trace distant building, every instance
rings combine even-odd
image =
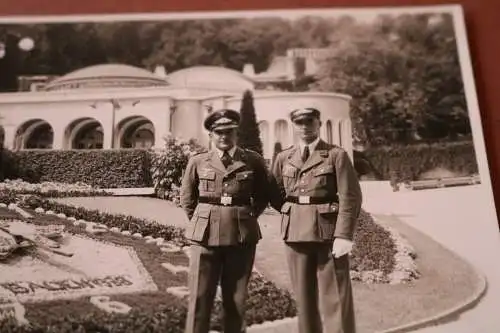
[[[320,48],[316,49],[308,48],[297,48],[288,50],[285,56],[278,56],[274,57],[266,71],[256,74],[252,64],[246,64],[243,70],[243,74],[252,79],[255,83],[257,88],[265,90],[271,90],[280,89],[284,83],[290,83],[302,76],[314,76],[317,74],[321,64],[321,61],[333,54],[331,49]]]
[[[287,114],[292,110],[301,107],[315,107],[322,111],[323,119],[321,135],[326,141],[341,145],[352,155],[351,123],[349,113],[350,96],[332,93],[306,92],[297,93],[260,89],[259,85],[293,78],[288,62],[277,58],[267,72],[253,75],[251,66],[246,66],[243,73],[222,67],[208,66],[199,66],[183,69],[167,74],[163,68],[157,67],[153,73],[143,69],[121,64],[108,64],[86,67],[57,78],[47,77],[21,78],[22,91],[15,93],[0,93],[0,132],[3,132],[5,146],[11,149],[104,149],[164,147],[164,137],[169,134],[186,139],[195,138],[202,144],[209,145],[208,136],[202,125],[204,117],[214,109],[226,107],[239,110],[244,90],[253,90],[255,108],[264,147],[264,158],[271,159],[276,141],[285,148],[297,141]],[[291,50],[291,58],[301,52]]]

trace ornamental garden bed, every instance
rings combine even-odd
[[[48,198],[67,197],[70,191],[80,197],[98,195],[94,189],[81,185],[46,183],[40,185],[14,181],[5,186],[0,195],[0,202],[12,207],[0,210],[0,217],[20,219],[35,224],[56,224],[65,225],[75,253],[85,253],[85,262],[91,262],[94,270],[100,272],[97,278],[83,278],[79,275],[67,279],[59,272],[56,278],[46,279],[41,282],[11,279],[8,286],[21,295],[14,295],[11,289],[6,291],[20,299],[28,321],[41,332],[58,332],[73,331],[80,327],[84,331],[140,331],[140,327],[146,327],[148,332],[182,332],[186,313],[187,255],[178,249],[188,245],[184,237],[182,228],[166,225],[124,214],[113,214],[56,202]],[[352,257],[352,279],[365,283],[395,283],[410,282],[420,276],[413,261],[415,252],[394,229],[384,228],[373,221],[369,213],[363,212],[359,220]],[[255,271],[250,282],[247,318],[250,325],[296,316],[295,304],[289,292],[278,287]],[[220,330],[220,299],[215,302],[215,310],[212,319],[212,329]],[[5,317],[12,317],[15,313],[15,303],[6,304]],[[127,314],[103,312],[100,308],[113,306],[117,312],[123,311]],[[6,330],[15,327],[15,323],[8,318],[3,324]],[[93,249],[82,252],[74,244],[81,244],[80,248]],[[28,263],[19,260],[18,265],[29,267]],[[38,299],[28,296],[34,293],[41,295]],[[18,332],[33,332],[24,327]],[[21,269],[16,276],[25,276]],[[66,268],[74,268],[74,264],[67,264]],[[71,297],[62,297],[66,293],[71,293]],[[166,242],[158,247],[157,241]],[[16,202],[22,210],[11,204]],[[33,218],[27,217],[24,212],[28,212]],[[50,299],[49,294],[58,294]],[[148,326],[137,322],[147,322]],[[167,325],[171,331],[165,331]],[[101,229],[108,230],[101,234]],[[60,261],[65,259],[57,256]],[[174,217],[168,214],[169,219]]]
[[[418,268],[415,264],[416,253],[408,242],[393,228],[383,227],[374,221],[370,214],[362,210],[354,237],[354,245],[351,263],[351,271],[353,280],[369,283],[389,283],[394,284],[410,282],[419,278]],[[76,184],[50,183],[32,184],[17,180],[0,184],[4,199],[0,198],[0,202],[10,203],[18,201],[20,195],[26,198],[26,194],[37,194],[29,197],[21,202],[25,207],[33,209],[39,207],[88,221],[100,221],[110,227],[114,227],[136,233],[168,239],[182,246],[187,244],[183,236],[183,228],[160,224],[154,221],[123,214],[114,214],[102,212],[98,209],[87,209],[53,201],[46,198],[55,198],[68,197],[68,193],[73,193],[77,197],[87,197],[99,195],[100,191],[82,183]],[[166,219],[183,219],[183,211],[180,217],[169,213]],[[103,204],[107,205],[108,201],[102,199]],[[167,225],[170,221],[164,221]]]
[[[0,263],[2,273],[0,279],[0,332],[183,332],[186,313],[187,275],[188,258],[186,254],[187,247],[181,248],[183,242],[171,228],[162,233],[163,238],[139,237],[138,230],[107,229],[101,225],[75,218],[69,219],[63,215],[28,208],[20,209],[11,204],[9,209],[0,206],[0,216],[5,223],[25,231],[36,226],[61,225],[66,227],[59,242],[64,252],[74,254],[70,256],[56,254],[37,247],[19,250]],[[247,319],[250,325],[294,316],[296,311],[294,302],[289,293],[280,289],[254,271],[249,288]],[[220,312],[221,306],[219,298],[216,303],[211,325],[213,330],[221,330]],[[24,197],[24,207],[34,204],[38,198]],[[29,325],[16,326],[20,323],[29,323]]]
[[[62,286],[76,294],[84,289],[91,293],[83,296],[39,301],[27,301],[20,297],[21,304],[11,297],[0,297],[0,317],[5,317],[0,326],[1,332],[182,332],[186,313],[185,298],[173,296],[186,294],[185,284],[175,284],[178,279],[188,278],[185,270],[188,260],[184,252],[175,249],[186,245],[181,229],[140,218],[141,214],[128,215],[127,209],[106,209],[109,213],[99,212],[99,205],[111,208],[119,198],[89,198],[93,204],[80,207],[85,198],[77,198],[79,208],[69,205],[71,198],[49,200],[45,197],[65,197],[68,186],[48,184],[38,189],[26,191],[31,185],[18,183],[16,187],[0,191],[0,202],[7,204],[16,202],[39,221],[31,224],[59,224],[68,226],[69,233],[79,242],[97,241],[100,246],[84,246],[86,255],[94,255],[95,268],[106,266],[102,271],[109,273],[112,267],[117,267],[114,272],[95,278],[77,276],[68,280],[60,275],[44,284],[28,284],[20,278],[13,282],[21,284],[9,286],[29,296],[33,289],[39,293],[56,293]],[[378,216],[376,223],[370,214],[363,211],[355,238],[356,243],[352,257],[355,300],[359,332],[374,332],[424,319],[447,310],[471,295],[479,283],[471,267],[427,237],[390,218]],[[290,294],[256,272],[251,279],[247,318],[250,324],[294,316],[296,310]],[[279,270],[276,253],[279,249],[272,238],[265,236],[261,249],[266,253],[273,251],[268,265],[258,265],[265,277],[278,281],[272,273]],[[22,216],[14,205],[9,209],[0,209],[0,220],[34,220]],[[158,221],[165,224],[176,218],[173,205],[168,205],[169,210],[165,213],[165,207],[158,205]],[[212,325],[212,329],[220,329],[220,298],[216,302]],[[272,216],[263,216],[262,226],[266,235],[275,224]],[[24,326],[17,327],[16,312],[21,320],[25,318],[31,321],[32,327]],[[288,322],[279,331],[294,332],[295,324]],[[16,265],[30,256],[21,255],[9,262]],[[79,196],[93,195],[86,188],[77,190]],[[140,286],[153,288],[156,284],[156,290],[132,291]],[[128,313],[110,313],[100,308],[110,308]],[[113,293],[103,294],[99,288],[114,288]],[[159,273],[170,282],[157,282]],[[150,279],[139,278],[144,271],[149,274]],[[110,230],[102,234],[98,233],[104,226]],[[159,205],[164,200],[148,199]],[[123,262],[141,263],[126,265],[116,265]],[[168,291],[159,287],[175,287]],[[56,189],[48,194],[47,187]],[[165,297],[155,297],[158,292]],[[261,251],[260,262],[264,264]],[[32,192],[39,195],[24,195]],[[411,240],[411,246],[404,239]],[[157,209],[153,205],[147,209]],[[49,260],[50,265],[57,263]],[[68,220],[66,216],[75,217]]]

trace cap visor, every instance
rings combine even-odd
[[[314,116],[309,114],[305,114],[303,115],[299,115],[295,117],[294,117],[292,121],[295,122],[305,119],[313,119],[317,117]]]
[[[238,128],[238,125],[233,124],[231,125],[219,125],[212,128],[212,130],[218,130],[231,129]]]

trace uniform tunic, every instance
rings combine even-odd
[[[349,259],[347,255],[336,259],[331,255],[332,245],[335,238],[344,238],[352,241],[357,219],[361,210],[362,196],[360,186],[354,168],[345,150],[320,140],[306,162],[302,162],[299,146],[294,146],[277,154],[272,171],[274,184],[271,205],[281,212],[281,236],[287,245],[287,256],[294,292],[297,300],[299,312],[299,333],[355,333],[354,311],[349,271]],[[320,311],[323,315],[323,320],[320,319]]]
[[[207,333],[209,329],[209,320],[217,284],[220,281],[223,296],[224,324],[224,333],[240,333],[245,331],[244,308],[248,282],[254,262],[256,245],[262,237],[257,219],[267,206],[269,194],[269,176],[263,158],[253,151],[236,148],[232,164],[226,169],[215,150],[193,156],[189,161],[184,174],[181,187],[181,204],[190,220],[184,235],[193,242],[191,254],[189,286],[190,296],[186,329],[186,333]]]

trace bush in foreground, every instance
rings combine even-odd
[[[151,167],[152,173],[153,185],[156,193],[159,198],[174,201],[178,201],[178,190],[181,183],[183,172],[187,165],[190,156],[207,150],[194,140],[184,141],[169,136],[166,140],[164,149],[155,151],[152,157]]]

